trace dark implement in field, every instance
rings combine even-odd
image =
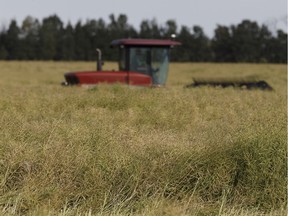
[[[250,90],[255,89],[266,90],[270,91],[274,89],[265,81],[263,80],[259,80],[239,79],[228,79],[222,78],[224,79],[193,79],[194,82],[191,84],[185,86],[186,88],[190,88],[203,86],[220,87],[225,88],[229,87],[233,87],[237,88]]]

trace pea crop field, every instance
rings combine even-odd
[[[96,62],[50,62],[0,61],[0,215],[57,215],[61,216],[74,215],[146,215],[150,216],[167,215],[238,215],[286,215],[287,197],[287,66],[272,64],[226,64],[204,63],[171,63],[166,88],[150,88],[130,87],[118,84],[113,85],[101,84],[94,88],[72,87],[64,87],[60,85],[65,72],[81,70],[94,70]],[[184,88],[184,85],[192,83],[192,78],[207,78],[224,77],[228,78],[251,77],[265,80],[273,87],[274,91],[247,90],[232,88],[214,88],[210,87]],[[117,63],[109,62],[104,65],[104,69],[117,69]]]

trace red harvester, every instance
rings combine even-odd
[[[140,86],[164,86],[168,75],[169,53],[170,48],[182,44],[178,42],[171,40],[138,39],[119,39],[111,42],[111,47],[118,47],[120,55],[119,58],[119,71],[102,71],[101,51],[97,49],[98,54],[97,67],[97,71],[81,71],[66,73],[64,76],[66,81],[61,84],[66,85],[95,85],[101,83],[106,83],[110,84],[119,83]]]

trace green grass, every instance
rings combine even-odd
[[[71,62],[0,62],[0,138],[0,214],[5,215],[149,215],[286,215],[287,195],[287,74],[285,65],[255,64],[171,64],[167,87],[160,89],[132,88],[120,85],[109,86],[104,84],[92,89],[60,86],[64,72],[78,70],[89,70],[95,67],[95,63]],[[223,89],[205,87],[185,90],[183,86],[192,82],[192,77],[213,77],[256,77],[266,80],[275,90],[271,92],[257,90],[248,91],[229,88]],[[116,68],[115,63],[107,63],[106,69]]]

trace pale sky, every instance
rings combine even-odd
[[[51,15],[57,14],[65,24],[69,21],[74,25],[79,19],[84,22],[88,19],[96,19],[103,18],[108,23],[110,14],[117,16],[122,13],[127,15],[129,24],[139,29],[140,23],[145,19],[152,20],[154,17],[159,25],[163,25],[167,20],[171,19],[175,20],[178,25],[178,31],[182,25],[189,27],[197,25],[202,27],[207,36],[211,36],[218,25],[223,25],[227,26],[239,24],[242,20],[247,19],[258,22],[258,24],[265,24],[269,26],[270,30],[281,29],[287,32],[287,0],[80,0],[0,0],[0,27],[8,26],[12,19],[16,19],[20,27],[27,14],[41,21],[45,18]]]

